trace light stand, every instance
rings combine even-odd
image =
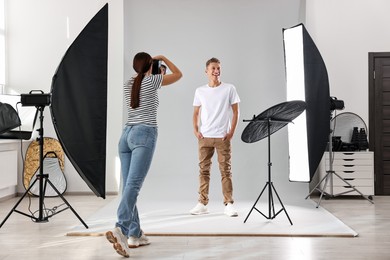
[[[250,122],[244,130],[241,137],[242,141],[248,143],[252,143],[260,140],[268,136],[268,180],[244,221],[244,224],[254,209],[266,218],[269,219],[274,219],[280,212],[284,211],[291,225],[293,224],[277,192],[271,180],[271,168],[272,164],[271,159],[271,135],[285,126],[302,113],[306,108],[306,103],[303,101],[296,100],[298,101],[290,101],[281,103],[269,108],[257,116],[254,116],[252,120],[244,120],[244,122]],[[260,198],[266,189],[268,187],[268,216],[255,207]],[[282,208],[277,212],[275,212],[274,198],[273,193],[277,196]]]
[[[262,215],[267,219],[274,219],[280,212],[284,211],[291,225],[293,225],[293,224],[280,198],[271,180],[271,168],[272,164],[271,159],[271,137],[270,139],[271,134],[270,130],[271,126],[271,122],[286,123],[292,122],[290,121],[270,120],[272,119],[268,118],[264,120],[267,122],[268,142],[268,180],[265,185],[261,192],[244,221],[245,224],[246,222],[253,210],[254,209]],[[258,209],[256,208],[256,204],[257,204],[260,198],[267,187],[268,187],[268,216],[263,213]],[[275,193],[280,203],[282,208],[276,213],[275,212],[275,208],[273,196],[273,192]],[[244,122],[253,121],[251,120],[244,120]]]
[[[329,158],[329,170],[326,171],[326,174],[310,192],[306,197],[305,199],[306,199],[316,190],[320,191],[320,196],[316,208],[318,208],[321,202],[322,198],[324,194],[329,197],[332,198],[349,193],[355,191],[361,195],[361,196],[369,201],[373,204],[375,203],[370,199],[362,194],[356,187],[352,185],[333,170],[333,162],[334,156],[332,140],[333,132],[332,128],[330,125],[329,142],[328,148]],[[347,191],[336,194],[333,193],[333,174],[349,186],[352,189]],[[325,190],[329,182],[330,184],[330,193],[326,192]],[[324,182],[323,186],[322,188],[318,187]],[[331,114],[330,118],[332,118],[332,111]]]
[[[39,174],[36,175],[36,178],[5,218],[0,225],[0,229],[14,211],[20,214],[30,218],[37,222],[48,222],[49,218],[67,209],[71,209],[71,210],[87,229],[88,227],[85,223],[69,203],[52,183],[49,178],[49,174],[44,174],[43,163],[43,149],[44,141],[43,134],[44,136],[43,123],[43,113],[45,105],[37,105],[36,107],[39,112],[40,127],[37,131],[39,132],[39,136],[37,139],[39,142],[39,166]],[[28,193],[37,181],[39,181],[39,213],[38,217],[34,216],[33,214],[29,215],[16,209],[21,202]],[[54,214],[44,216],[44,203],[45,191],[48,183],[58,195],[64,202],[67,206],[67,207],[58,211],[53,213]]]

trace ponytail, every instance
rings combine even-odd
[[[139,107],[140,95],[141,84],[143,79],[145,75],[143,73],[139,73],[134,80],[133,85],[131,91],[131,100],[130,105],[132,109]]]
[[[135,55],[133,62],[133,66],[134,70],[138,73],[134,81],[132,86],[131,93],[130,107],[134,109],[139,107],[140,103],[140,93],[142,81],[145,77],[145,73],[149,70],[152,64],[152,59],[150,55],[144,52],[140,52]]]

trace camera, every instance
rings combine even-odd
[[[153,75],[160,74],[161,72],[160,68],[161,66],[161,61],[159,60],[155,60],[154,58],[152,65],[152,73]]]

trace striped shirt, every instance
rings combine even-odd
[[[159,105],[159,102],[157,90],[161,88],[163,76],[164,75],[159,74],[155,75],[145,76],[141,84],[140,95],[140,100],[139,107],[134,109],[130,107],[131,99],[131,91],[134,80],[134,76],[124,84],[124,90],[125,102],[127,110],[127,121],[126,125],[147,124],[145,125],[157,126],[157,109]]]

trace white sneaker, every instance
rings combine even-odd
[[[141,237],[137,238],[137,237],[130,236],[128,240],[128,244],[129,248],[136,248],[140,246],[150,245],[150,242],[147,236],[142,232],[142,233]]]
[[[194,208],[190,210],[190,213],[193,215],[198,215],[207,214],[209,213],[207,208],[204,204],[200,203],[197,203],[197,204]]]
[[[119,227],[115,227],[112,231],[108,231],[105,235],[108,241],[113,244],[113,246],[117,253],[125,257],[130,257],[130,251],[127,240],[127,237],[124,235]]]
[[[226,205],[224,210],[224,214],[230,217],[234,217],[238,216],[238,214],[234,207],[232,203],[227,203],[227,205]]]

